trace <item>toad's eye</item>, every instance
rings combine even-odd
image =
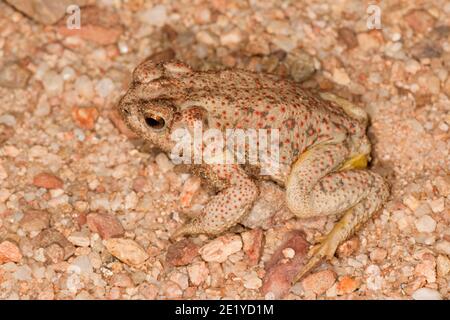
[[[146,117],[145,120],[146,123],[150,128],[155,129],[160,129],[164,128],[165,124],[165,120],[161,117],[160,116],[152,115],[153,116]]]

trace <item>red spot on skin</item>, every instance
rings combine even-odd
[[[281,112],[283,112],[283,114],[286,110],[286,108],[284,106],[280,108]]]

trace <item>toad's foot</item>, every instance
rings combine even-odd
[[[353,210],[351,208],[333,228],[331,232],[326,236],[319,240],[320,243],[311,248],[307,256],[308,261],[305,265],[296,276],[293,281],[293,285],[302,278],[313,269],[321,262],[325,259],[330,260],[334,255],[340,243],[342,243],[346,239],[352,228]]]
[[[366,170],[354,170],[365,163],[365,156],[348,157],[348,150],[342,144],[324,144],[312,148],[300,156],[293,166],[291,173],[288,179],[286,189],[288,207],[299,217],[304,218],[331,215],[342,215],[341,219],[321,243],[312,249],[309,255],[309,260],[305,266],[299,273],[295,279],[297,281],[311,270],[324,259],[333,257],[338,246],[346,240],[382,206],[388,195],[388,187],[381,176]]]

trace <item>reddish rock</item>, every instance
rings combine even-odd
[[[343,27],[343,28],[338,29],[338,36],[339,40],[343,42],[347,47],[349,50],[358,46],[358,40],[354,31],[351,29],[347,27]]]
[[[106,214],[95,213],[87,214],[87,224],[91,231],[99,234],[102,239],[107,239],[116,237],[120,237],[124,234],[124,230],[119,220],[114,215]]]
[[[193,299],[195,296],[197,291],[197,287],[193,286],[190,286],[184,290],[184,293],[183,298],[186,299]]]
[[[9,262],[18,262],[22,259],[22,255],[17,245],[9,241],[4,241],[0,243],[0,264],[6,263]]]
[[[110,281],[110,285],[112,286],[126,288],[134,287],[134,284],[131,278],[128,274],[124,273],[118,273],[120,274],[115,274],[111,277]]]
[[[28,232],[39,231],[40,231],[49,227],[50,218],[47,212],[35,210],[33,210],[25,213],[19,224],[20,224],[21,228]]]
[[[280,246],[267,263],[265,267],[266,273],[261,290],[264,295],[270,292],[273,293],[276,299],[281,298],[289,292],[294,278],[303,265],[304,261],[309,245],[305,238],[304,232],[299,231],[293,231],[287,236],[287,240]],[[293,259],[286,259],[283,254],[283,250],[287,248],[292,248],[295,252]]]
[[[350,293],[358,289],[360,285],[360,281],[357,280],[348,276],[345,276],[341,278],[337,284],[336,288],[337,292],[338,295],[342,295]]]
[[[318,295],[323,294],[327,290],[334,284],[336,277],[335,273],[330,270],[324,270],[309,275],[302,281],[302,285],[305,291],[310,291]]]
[[[86,224],[87,222],[87,215],[84,213],[76,213],[75,216],[75,220],[80,227]]]
[[[145,177],[139,176],[133,180],[133,184],[132,187],[135,192],[142,192],[146,186],[148,182],[148,181]]]
[[[109,118],[116,128],[123,134],[130,139],[135,139],[139,137],[132,131],[128,128],[117,110],[112,110],[114,111],[109,112]]]
[[[186,239],[177,242],[170,245],[167,251],[166,258],[167,263],[173,266],[182,266],[190,264],[193,260],[199,253],[199,247],[190,240]]]
[[[120,21],[119,16],[113,12],[102,8],[91,6],[92,7],[83,8],[81,16],[81,29],[68,29],[66,23],[61,23],[57,31],[62,35],[66,37],[72,36],[81,38],[88,41],[94,42],[101,45],[107,45],[114,44],[117,42],[123,31]]]
[[[408,25],[416,32],[421,33],[425,33],[433,28],[433,27],[435,23],[435,18],[428,13],[427,11],[418,9],[415,9],[410,11],[403,17]]]
[[[59,178],[52,174],[47,172],[43,172],[36,175],[33,179],[33,185],[44,188],[49,189],[59,189],[63,187],[63,181]]]
[[[75,253],[75,248],[73,245],[63,234],[56,230],[52,229],[46,229],[39,233],[33,240],[35,247],[40,248],[38,247],[46,248],[52,245],[52,244],[56,244],[60,246],[64,250],[64,254],[63,259],[66,260]]]
[[[96,120],[98,116],[98,112],[96,108],[94,107],[73,107],[72,110],[72,117],[76,124],[80,127],[84,129],[91,130],[94,128]]]
[[[243,240],[243,251],[247,256],[249,265],[254,265],[258,264],[261,257],[264,245],[264,234],[262,229],[256,229],[248,231],[242,233],[241,236]]]
[[[145,282],[139,286],[139,292],[145,299],[152,300],[156,298],[158,294],[159,290],[157,286],[156,285]]]
[[[39,22],[45,24],[49,25],[53,24],[62,18],[63,18],[66,13],[67,8],[71,5],[83,6],[87,4],[89,0],[60,0],[56,1],[36,0],[7,0],[7,2],[26,15]]]

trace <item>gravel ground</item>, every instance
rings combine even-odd
[[[81,8],[81,30],[68,30],[65,18],[56,22],[66,10],[54,7],[45,13],[24,10],[32,20],[3,1],[0,4],[0,299],[274,299],[448,299],[450,283],[450,74],[450,2],[442,0],[416,1],[383,1],[381,5],[381,29],[367,30],[366,1],[235,1],[227,0],[197,1],[90,0],[77,2],[92,5]],[[304,230],[308,242],[331,229],[335,219],[323,218],[302,221],[290,218],[271,184],[265,194],[275,199],[254,209],[277,211],[277,217],[252,230],[239,227],[214,240],[202,235],[174,243],[168,238],[188,215],[199,211],[212,192],[196,178],[179,171],[164,155],[144,144],[125,128],[113,108],[128,86],[133,68],[151,54],[156,58],[176,57],[198,69],[236,67],[279,74],[293,79],[308,87],[334,92],[366,108],[371,117],[370,137],[374,145],[372,168],[385,176],[392,186],[392,194],[386,206],[354,237],[340,247],[337,256],[291,288],[281,289],[283,268],[275,277],[268,277],[277,261],[293,261],[307,246],[298,230]],[[281,249],[275,252],[282,241],[287,241]]]

